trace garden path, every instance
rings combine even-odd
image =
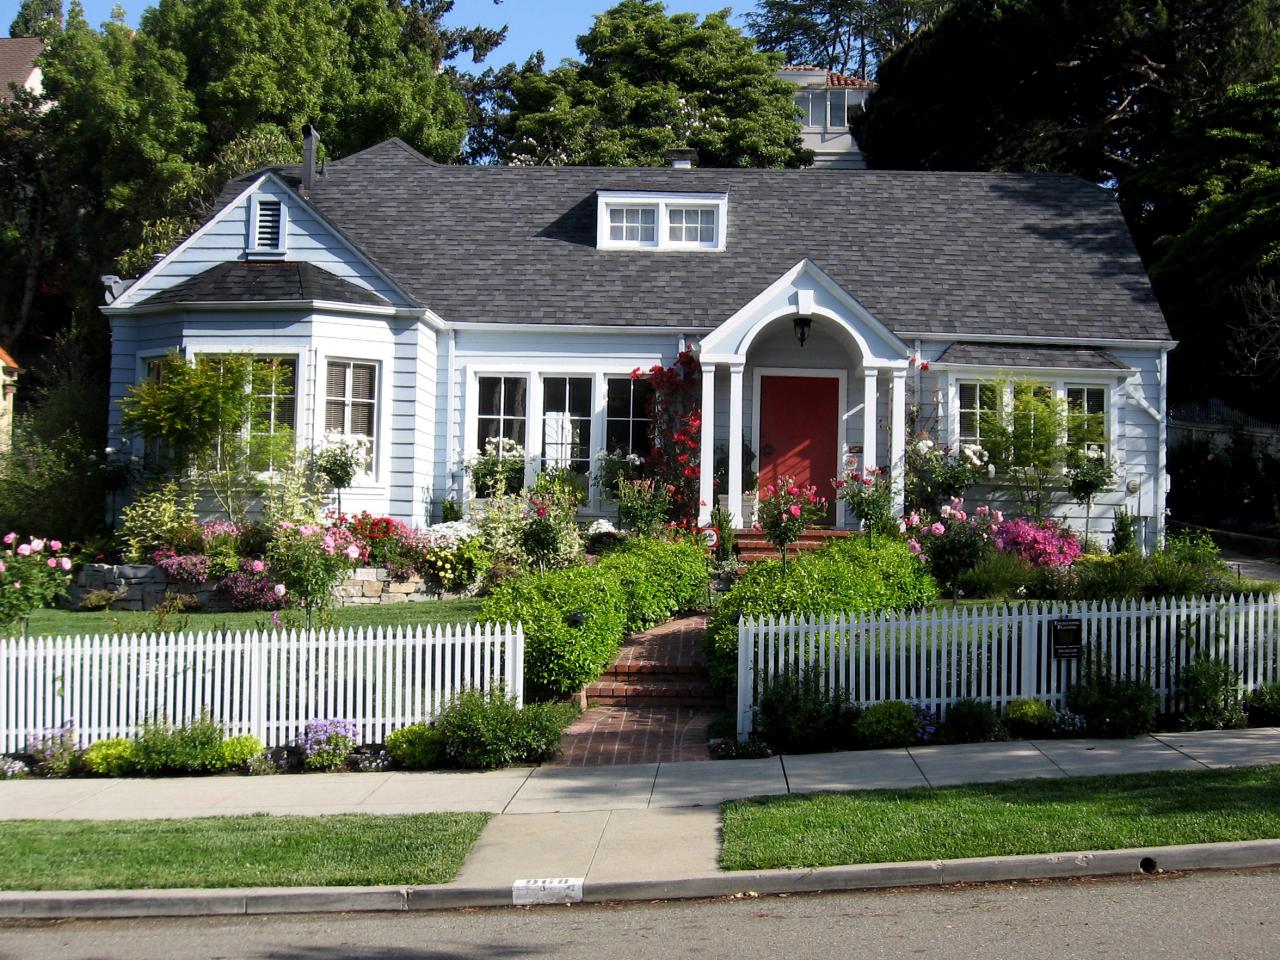
[[[627,639],[611,667],[585,691],[589,707],[565,732],[559,766],[600,766],[635,763],[710,760],[707,737],[710,720],[725,709],[725,699],[707,681],[703,651],[706,616],[682,617]]]

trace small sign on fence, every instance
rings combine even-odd
[[[1070,619],[1057,619],[1050,622],[1050,644],[1052,657],[1056,660],[1080,660],[1082,653],[1083,637],[1082,620],[1077,618]]]

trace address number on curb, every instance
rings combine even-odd
[[[512,886],[512,901],[514,905],[553,904],[582,901],[584,878],[542,878],[516,880]]]

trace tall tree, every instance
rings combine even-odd
[[[42,36],[61,27],[62,20],[62,0],[22,0],[17,13],[9,28],[9,37],[25,37]]]
[[[878,65],[936,17],[948,4],[949,0],[759,0],[756,12],[746,14],[745,20],[760,49],[782,53],[787,63],[813,65],[867,79],[874,77]]]
[[[728,10],[710,14],[700,22],[695,14],[667,14],[663,3],[652,0],[626,0],[597,16],[591,31],[577,39],[583,62],[567,62],[545,74],[537,58],[512,78],[512,109],[496,121],[495,144],[499,157],[513,164],[652,165],[662,163],[667,149],[693,146],[706,166],[796,167],[811,158],[801,145],[792,85],[776,77],[780,55],[756,51],[752,42],[728,22]]]

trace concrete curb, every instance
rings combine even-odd
[[[1280,865],[1280,839],[1082,852],[745,872],[729,872],[655,880],[588,883],[583,887],[583,902],[636,901],[724,897],[744,894],[815,893],[884,888],[1140,874],[1160,871],[1272,867]],[[45,892],[0,892],[0,919],[78,918],[83,919],[429,910],[511,906],[511,887],[400,886]]]

